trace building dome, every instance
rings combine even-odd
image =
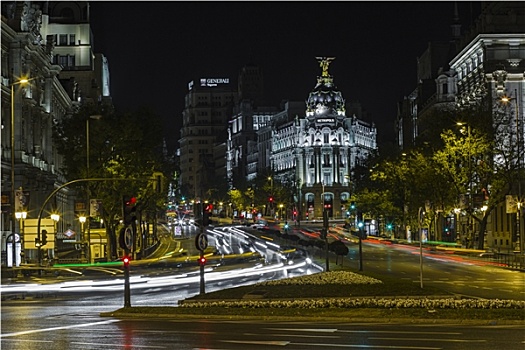
[[[328,74],[328,66],[333,58],[326,58],[318,58],[320,61],[320,65],[323,69],[321,76],[318,77],[316,86],[314,88],[310,93],[306,103],[307,108],[306,113],[307,116],[319,116],[321,117],[325,115],[344,115],[345,111],[345,102],[341,93],[333,83],[333,77]]]

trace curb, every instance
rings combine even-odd
[[[353,317],[343,318],[335,316],[321,316],[317,317],[305,316],[274,316],[270,315],[260,316],[229,315],[225,316],[221,315],[213,315],[179,314],[173,313],[169,314],[145,313],[136,313],[128,312],[124,309],[120,309],[112,312],[105,312],[98,315],[102,317],[110,317],[122,319],[157,319],[194,320],[198,319],[203,320],[226,320],[230,321],[234,320],[245,321],[253,320],[259,322],[265,321],[272,322],[278,321],[285,322],[298,322],[357,323],[369,323],[410,324],[453,324],[487,326],[518,325],[525,325],[525,320],[481,320],[459,319],[414,318],[383,318],[379,317],[375,318],[369,318]]]

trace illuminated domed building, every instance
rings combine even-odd
[[[327,210],[330,218],[345,218],[352,187],[353,171],[357,165],[362,164],[377,147],[376,141],[377,131],[375,126],[359,119],[354,114],[348,115],[346,102],[334,83],[334,79],[329,73],[328,68],[334,58],[318,58],[322,71],[314,88],[310,93],[306,102],[306,110],[303,116],[282,118],[281,124],[276,114],[272,134],[272,143],[271,162],[274,176],[284,183],[290,183],[297,191],[294,205],[298,216],[293,219],[322,219],[323,208]]]

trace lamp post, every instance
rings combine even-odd
[[[102,115],[90,115],[86,120],[86,178],[89,179],[90,175],[90,133],[89,128],[91,119],[96,120],[100,120],[102,117]],[[87,219],[87,240],[88,258],[91,263],[91,249],[90,244],[91,246],[90,229],[90,219],[92,213],[88,212]],[[91,197],[90,188],[90,184],[91,183],[87,182],[87,205],[90,211],[91,206],[90,195]]]
[[[521,137],[522,131],[520,123],[519,107],[517,89],[515,89],[514,92],[515,97],[502,96],[501,101],[506,104],[513,100],[515,103],[515,107],[516,141],[516,151],[517,155],[516,160],[517,174],[518,190],[518,194],[516,218],[516,245],[518,250],[523,254],[523,246],[521,237],[520,232],[521,208],[522,207],[521,202],[522,198],[521,189],[521,160],[522,156],[520,152],[521,148]]]
[[[79,221],[81,224],[81,261],[84,262],[85,260],[84,240],[84,225],[86,222],[87,218],[85,216],[81,216],[79,217]]]
[[[21,237],[25,236],[24,235],[24,226],[23,219],[24,221],[27,217],[27,213],[26,211],[22,211],[20,212],[15,212],[15,217],[19,222],[19,228]],[[13,267],[18,266],[16,256],[16,236],[13,231],[13,240],[12,238],[13,246],[12,244],[13,252],[12,256],[13,262]],[[19,241],[22,242],[22,240]]]
[[[50,217],[54,222],[55,236],[58,231],[58,228],[57,228],[59,220],[60,220],[60,215],[55,213],[52,213]],[[55,258],[55,252],[53,249],[53,258]]]
[[[28,83],[31,79],[23,78],[11,84],[11,125],[10,136],[11,158],[11,205],[11,211],[14,215],[15,211],[15,85],[24,85]],[[13,232],[15,231],[14,222],[13,220],[11,231]]]

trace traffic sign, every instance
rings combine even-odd
[[[126,226],[124,233],[124,242],[127,249],[131,250],[133,246],[133,230],[131,226],[131,225],[127,227]]]
[[[198,250],[203,251],[208,247],[208,240],[206,234],[202,233],[199,233],[196,237],[195,241],[195,245]]]

